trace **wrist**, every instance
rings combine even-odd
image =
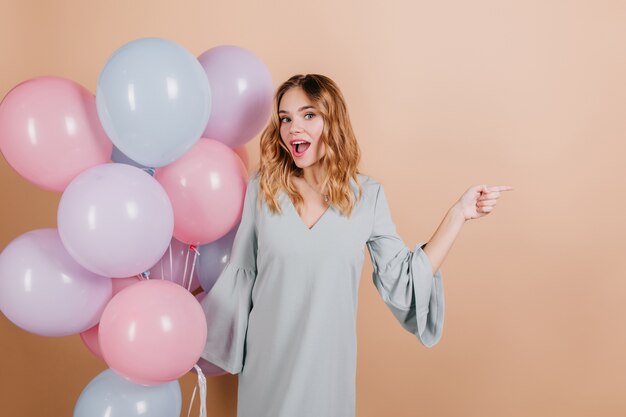
[[[462,223],[466,221],[465,214],[464,216],[463,210],[460,204],[457,202],[449,209],[448,213],[454,220]]]

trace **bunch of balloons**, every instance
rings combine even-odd
[[[0,103],[0,151],[17,173],[41,188],[62,193],[57,214],[57,229],[32,230],[14,239],[0,254],[0,311],[23,330],[47,337],[79,334],[87,348],[110,367],[87,384],[76,404],[73,416],[179,416],[181,407],[180,388],[177,379],[195,368],[215,376],[226,372],[199,357],[206,342],[206,320],[198,299],[209,291],[227,263],[241,216],[248,176],[247,155],[243,145],[260,132],[270,115],[273,90],[270,72],[254,54],[238,46],[217,46],[196,57],[176,43],[160,38],[142,38],[123,45],[109,58],[99,77],[95,96],[76,82],[58,77],[37,77],[16,85]]]

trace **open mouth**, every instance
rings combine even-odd
[[[299,157],[303,155],[310,146],[310,142],[309,142],[302,140],[299,140],[291,142],[291,145],[294,155]]]

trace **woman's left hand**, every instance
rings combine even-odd
[[[492,212],[497,200],[500,196],[502,191],[506,191],[513,190],[513,187],[504,185],[500,186],[495,186],[480,185],[470,187],[455,204],[455,206],[463,215],[465,220],[480,218]]]

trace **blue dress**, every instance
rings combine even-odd
[[[349,219],[331,205],[310,229],[305,225],[285,191],[280,191],[278,198],[283,214],[271,214],[264,200],[258,208],[256,203],[259,192],[258,173],[253,173],[248,182],[241,221],[233,245],[230,261],[202,303],[207,318],[208,334],[202,357],[233,374],[239,374],[237,417],[353,417],[355,413],[356,361],[356,324],[358,288],[364,259],[364,245],[368,248],[373,267],[373,282],[382,298],[402,326],[430,348],[440,340],[444,319],[444,296],[441,272],[433,273],[431,264],[420,243],[411,251],[397,234],[381,184],[366,175],[357,175],[364,190]],[[358,185],[351,179],[352,189],[358,197]]]

